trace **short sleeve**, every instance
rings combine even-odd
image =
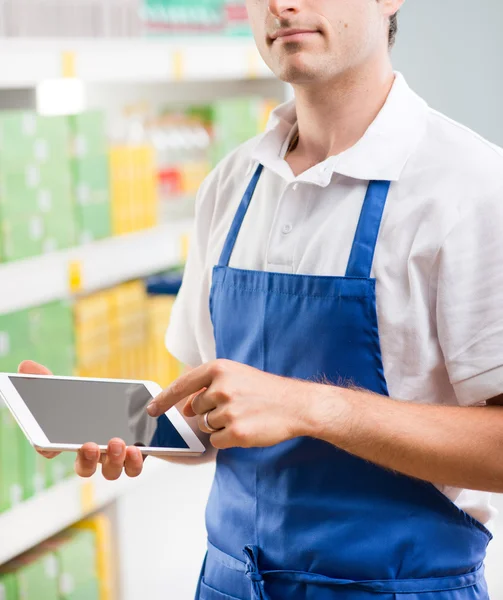
[[[216,191],[216,176],[214,171],[203,183],[199,191],[196,202],[196,214],[194,230],[191,239],[190,247],[181,288],[174,304],[169,326],[166,335],[166,347],[171,354],[185,365],[192,367],[197,367],[213,358],[215,353],[213,331],[209,309],[209,298],[211,283],[211,271],[206,267],[207,261],[209,234],[213,214],[214,198]]]
[[[432,287],[436,295],[436,315],[438,335],[450,379],[460,404],[467,406],[480,404],[503,393],[503,189],[475,203],[468,210],[460,212],[459,218],[445,240],[439,252],[435,272],[432,276]]]

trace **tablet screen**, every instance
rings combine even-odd
[[[141,445],[151,447],[185,449],[190,448],[166,415],[152,419],[145,410],[152,397],[144,384],[132,383],[70,380],[51,378],[39,378],[9,377],[10,380],[51,443],[56,444],[83,444],[87,442],[94,442],[100,445],[107,445],[108,441],[115,437],[123,439],[127,445]]]

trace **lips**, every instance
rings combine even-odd
[[[305,34],[312,34],[319,33],[319,30],[307,29],[302,29],[286,29],[280,30],[270,35],[270,40],[274,41],[278,39],[287,39],[291,37],[298,36]]]

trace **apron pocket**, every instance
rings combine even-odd
[[[217,590],[205,583],[203,578],[200,583],[200,587],[199,598],[196,600],[249,600],[249,598],[240,598],[223,593]]]

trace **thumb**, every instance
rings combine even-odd
[[[21,363],[18,368],[18,373],[22,374],[45,375],[52,375],[51,371],[42,365],[30,360],[26,360]]]

